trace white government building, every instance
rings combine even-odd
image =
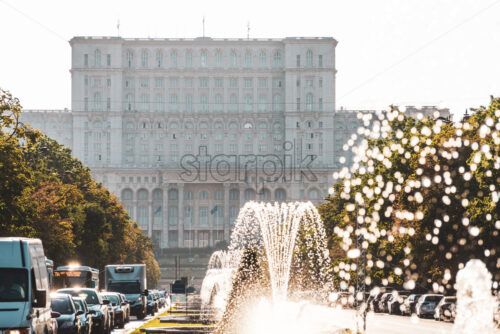
[[[25,110],[22,119],[72,149],[74,155],[91,168],[93,176],[118,196],[130,215],[160,248],[193,247],[207,247],[229,238],[232,225],[245,201],[254,199],[276,201],[310,200],[317,203],[324,197],[333,181],[332,173],[342,167],[341,157],[346,156],[348,164],[352,158],[343,151],[344,144],[362,123],[353,111],[335,110],[335,48],[338,42],[332,38],[237,39],[215,39],[207,37],[188,39],[131,38],[111,37],[74,37],[70,42],[72,49],[72,110]]]

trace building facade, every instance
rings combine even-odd
[[[333,180],[332,173],[343,166],[344,144],[362,123],[354,111],[335,111],[335,49],[337,42],[332,38],[230,39],[197,38],[193,39],[129,39],[117,37],[75,37],[70,42],[72,49],[72,111],[24,111],[23,119],[72,149],[74,155],[90,167],[95,178],[118,196],[130,215],[161,248],[212,246],[223,240],[229,241],[231,229],[240,209],[247,200],[281,201],[310,200],[317,203],[324,197]]]

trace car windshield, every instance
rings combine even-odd
[[[84,299],[88,305],[96,305],[101,304],[101,302],[96,292],[92,290],[58,290],[58,292],[70,294],[70,295]]]
[[[8,268],[0,268],[0,302],[27,301],[28,299],[28,277],[26,269]]]
[[[103,297],[111,302],[112,303],[117,304],[121,303],[119,301],[119,298],[115,295],[104,295]]]
[[[110,291],[122,293],[127,294],[136,294],[141,293],[141,291],[139,282],[116,282],[118,283],[113,283],[109,285],[107,290]]]
[[[74,310],[69,298],[52,298],[51,301],[51,306],[52,310],[61,314],[73,314]]]
[[[425,299],[426,302],[438,302],[440,301],[442,297],[440,296],[427,296]]]

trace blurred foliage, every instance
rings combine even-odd
[[[367,151],[380,152],[379,159],[369,157],[360,161],[360,169],[345,176],[333,185],[334,192],[317,208],[325,224],[334,273],[334,285],[338,288],[356,285],[355,259],[347,258],[347,251],[355,247],[355,223],[358,218],[362,219],[369,235],[373,237],[367,245],[367,256],[368,268],[366,274],[372,286],[414,287],[424,290],[452,291],[456,273],[469,259],[476,258],[485,262],[495,281],[500,281],[500,237],[500,209],[498,205],[498,188],[500,184],[500,99],[492,97],[490,106],[474,109],[474,114],[460,123],[453,123],[427,117],[418,120],[400,113],[398,117],[386,121],[387,134],[376,139],[365,138]],[[398,112],[396,108],[391,107],[391,112]],[[412,213],[405,216],[397,213]],[[410,281],[410,285],[403,284]]]
[[[132,221],[116,197],[101,185],[93,180],[89,169],[71,155],[71,151],[27,125],[19,122],[21,107],[18,101],[8,92],[0,89],[0,236],[20,236],[38,238],[42,240],[46,256],[54,261],[56,266],[75,261],[102,270],[106,264],[146,263],[148,284],[152,288],[159,284],[160,270],[153,253],[153,245],[149,238],[144,235],[136,223]]]

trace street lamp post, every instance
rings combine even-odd
[[[362,295],[361,305],[363,308],[363,313],[362,317],[363,321],[362,328],[363,326],[363,333],[367,332],[366,331],[366,319],[367,307],[365,298],[366,284],[366,266],[367,262],[366,255],[366,250],[363,244],[365,240],[364,239],[364,234],[360,230],[365,224],[363,219],[361,224],[359,223],[358,218],[358,211],[359,209],[357,201],[355,207],[355,218],[356,248],[358,251],[358,255],[356,258],[356,281],[355,294],[356,322],[356,327],[359,332],[358,324],[359,314],[359,309],[360,305],[358,295],[360,292]]]

